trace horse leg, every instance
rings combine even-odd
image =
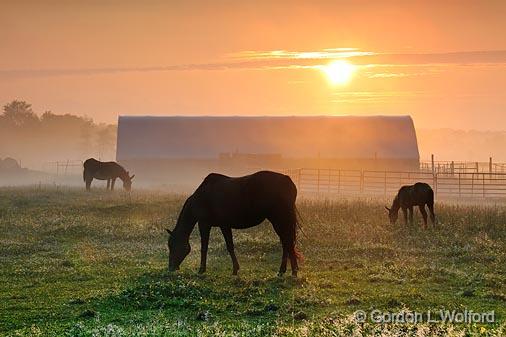
[[[297,255],[295,248],[295,242],[296,232],[295,224],[289,226],[280,226],[279,233],[283,248],[283,256],[280,271],[281,276],[286,270],[287,256],[290,260],[291,268],[292,272],[292,276],[297,277],[298,268]]]
[[[292,275],[292,276],[297,277],[298,269],[297,255],[295,249],[295,242],[290,242],[288,247],[288,251],[291,265]]]
[[[280,268],[278,274],[278,276],[283,276],[287,269],[287,262],[289,254],[289,245],[286,239],[284,239],[288,236],[283,232],[281,227],[277,224],[279,223],[273,221],[273,220],[269,219],[271,222],[275,231],[279,237],[282,247],[283,253],[282,251],[282,256]]]
[[[429,210],[430,214],[430,218],[433,226],[435,229],[436,225],[434,209],[434,204],[432,203],[428,203],[427,206]]]
[[[198,227],[199,225],[199,230],[201,238],[201,260],[199,272],[201,274],[205,272],[206,270],[207,253],[210,234],[211,226],[199,222]]]
[[[107,179],[107,185],[106,189],[109,190],[111,181],[110,179]]]
[[[426,230],[427,226],[427,213],[425,209],[425,205],[421,205],[419,206],[420,212],[421,212],[423,217],[424,227]]]
[[[414,211],[413,206],[411,206],[408,208],[409,214],[409,219],[410,225],[413,225],[414,221]]]
[[[404,219],[404,222],[406,226],[408,225],[408,221],[407,208],[403,207],[402,206],[402,211]]]
[[[237,275],[237,274],[239,270],[239,264],[236,255],[235,255],[232,231],[230,227],[220,227],[226,243],[226,246],[232,260],[233,266],[233,275]]]
[[[287,269],[288,252],[288,247],[282,242],[283,251],[281,263],[278,275],[281,276],[283,276]]]
[[[86,190],[89,191],[90,191],[91,187],[91,183],[93,179],[92,177],[86,177],[86,182],[85,180],[86,186]]]
[[[115,190],[114,189],[116,178],[112,178],[111,185],[111,191]]]

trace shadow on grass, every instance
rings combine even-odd
[[[261,277],[249,279],[220,274],[214,275],[200,275],[189,273],[150,272],[142,275],[134,280],[125,288],[119,292],[106,297],[95,298],[85,304],[80,318],[84,319],[99,316],[102,322],[127,323],[155,314],[163,316],[167,319],[173,321],[205,321],[258,320],[265,324],[280,320],[292,320],[294,315],[317,305],[308,298],[295,296],[295,291],[304,286],[306,280],[289,277]]]

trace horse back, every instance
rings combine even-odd
[[[103,180],[115,178],[121,176],[125,172],[124,168],[115,162],[102,162],[97,160],[92,157],[84,162],[83,167],[84,165],[84,175],[90,175],[94,178]]]
[[[428,204],[433,204],[434,196],[433,191],[429,184],[419,182],[412,185],[404,186],[399,190],[397,198],[400,200],[401,205],[408,206],[408,207],[412,206]]]
[[[278,173],[267,171],[262,171],[249,175],[235,178],[217,174],[209,174],[193,195],[200,205],[201,215],[214,225],[230,225],[234,228],[244,228],[256,225],[280,208],[294,207],[297,192],[295,186],[289,177]]]

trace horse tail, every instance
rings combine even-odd
[[[294,205],[294,215],[295,219],[294,238],[294,250],[296,258],[299,262],[304,262],[304,255],[298,250],[296,246],[298,242],[297,237],[297,228],[307,239],[307,236],[303,230],[301,225],[301,221],[302,219],[298,210],[295,204]]]
[[[295,256],[298,262],[303,263],[304,261],[304,255],[298,250],[296,246],[295,245],[294,250]]]
[[[86,181],[86,168],[84,168],[83,171],[83,181]]]
[[[303,228],[301,224],[302,222],[303,224],[302,218],[296,206],[294,204],[294,208],[296,216],[295,215],[296,221],[296,225],[297,227],[301,232],[304,236],[306,238],[308,238],[304,231],[303,232]]]
[[[433,189],[429,186],[428,192],[427,205],[433,207],[434,203],[434,193]]]

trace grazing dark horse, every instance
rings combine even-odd
[[[407,226],[408,218],[408,211],[409,213],[409,218],[411,223],[413,223],[413,207],[418,206],[423,217],[424,227],[427,228],[427,213],[425,209],[425,204],[429,208],[432,225],[435,226],[434,201],[434,193],[431,187],[428,184],[419,182],[411,185],[401,187],[393,201],[391,208],[385,207],[389,212],[389,218],[391,223],[394,224],[398,217],[398,212],[401,207],[404,217],[405,223]]]
[[[189,236],[198,222],[201,239],[201,260],[199,273],[204,273],[206,269],[207,252],[211,227],[219,227],[224,237],[227,249],[231,257],[233,265],[233,275],[238,275],[239,265],[234,250],[232,229],[244,229],[259,225],[266,219],[270,221],[281,242],[283,252],[279,275],[285,274],[287,267],[287,259],[290,259],[292,275],[297,276],[298,267],[297,260],[301,256],[296,249],[296,231],[298,226],[295,203],[297,192],[296,186],[288,176],[278,173],[267,171],[261,171],[250,175],[234,178],[214,173],[208,175],[196,190],[186,201],[180,213],[174,231],[167,230],[170,235],[168,240],[169,256],[168,271],[175,271],[190,252]]]
[[[100,180],[107,180],[107,189],[111,188],[111,192],[114,188],[115,182],[118,177],[123,181],[123,186],[125,190],[130,191],[131,189],[132,180],[135,175],[130,176],[128,171],[127,171],[121,166],[115,162],[101,162],[93,158],[85,160],[84,165],[83,178],[86,184],[86,190],[90,190],[91,183],[94,178]]]

